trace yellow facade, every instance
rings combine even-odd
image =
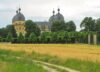
[[[16,32],[17,35],[18,37],[21,32],[24,37],[26,33],[25,28],[25,21],[15,21],[13,24],[16,31]]]
[[[48,25],[44,24],[46,25],[39,25],[39,27],[42,33],[43,32],[48,32],[49,30]]]

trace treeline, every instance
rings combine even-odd
[[[93,35],[95,32],[97,35],[97,39],[99,43],[100,39],[100,19],[94,20],[94,19],[90,17],[87,17],[81,22],[80,27],[82,28],[78,33],[76,30],[76,26],[74,22],[73,21],[65,22],[61,21],[57,21],[53,22],[51,28],[51,32],[42,32],[41,34],[41,31],[37,25],[37,24],[32,21],[33,20],[28,20],[25,22],[26,32],[27,33],[24,37],[21,33],[18,37],[17,35],[13,25],[9,25],[4,28],[1,28],[0,31],[0,42],[5,42],[20,43],[88,43],[88,34],[91,34],[91,41],[92,43]]]
[[[34,32],[30,34],[31,35],[24,37],[26,36],[23,36],[20,32],[20,35],[18,37],[14,38],[13,37],[11,33],[8,34],[6,38],[1,38],[0,36],[0,40],[1,42],[5,42],[20,43],[87,43],[87,41],[88,33],[86,32],[69,32],[63,31],[61,32],[44,32],[40,34],[42,35],[38,36],[34,33]]]

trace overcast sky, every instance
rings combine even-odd
[[[20,6],[22,10],[21,12],[25,15],[27,21],[27,19],[32,19],[34,21],[48,21],[49,18],[52,14],[53,7],[57,14],[57,8],[59,7],[61,10],[61,14],[63,14],[65,18],[65,20],[66,22],[72,20],[76,23],[77,27],[77,30],[81,29],[79,27],[79,25],[83,18],[86,17],[86,16],[95,18],[95,19],[100,17],[100,0],[0,0],[0,28],[10,24],[12,23],[12,19],[13,17],[16,13],[16,11],[18,8]]]

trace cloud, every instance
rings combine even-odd
[[[47,21],[52,14],[52,12],[53,8],[54,8],[57,14],[57,8],[59,7],[61,8],[61,12],[64,16],[66,21],[73,20],[76,24],[79,31],[80,27],[79,29],[80,23],[84,17],[89,16],[95,18],[99,18],[100,16],[100,3],[99,5],[100,1],[100,0],[0,0],[0,27],[7,26],[5,25],[11,24],[12,21],[11,21],[13,17],[16,13],[16,9],[17,10],[19,6],[23,9],[22,10],[21,12],[25,15],[26,19],[32,19],[34,21],[39,21],[39,20],[43,21]]]

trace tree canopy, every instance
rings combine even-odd
[[[16,38],[17,36],[15,29],[13,25],[7,25],[6,27],[7,33],[11,33],[12,35],[12,37]]]
[[[83,21],[81,22],[80,27],[85,29],[83,30],[85,31],[95,31],[95,25],[96,27],[95,20],[91,17],[85,17]]]
[[[40,34],[40,30],[36,24],[36,22],[35,24],[32,20],[28,20],[25,22],[26,32],[27,32],[26,36],[28,36],[32,33],[34,32],[36,36],[39,36]]]
[[[72,31],[76,31],[76,26],[74,22],[72,21],[70,21],[66,23],[66,31],[71,32]]]
[[[63,21],[56,21],[54,22],[53,23],[51,29],[52,32],[65,31],[65,22]]]
[[[33,33],[31,33],[28,39],[29,44],[30,43],[34,43],[37,42],[37,36]]]
[[[100,32],[100,18],[96,20],[96,31],[99,32]]]

